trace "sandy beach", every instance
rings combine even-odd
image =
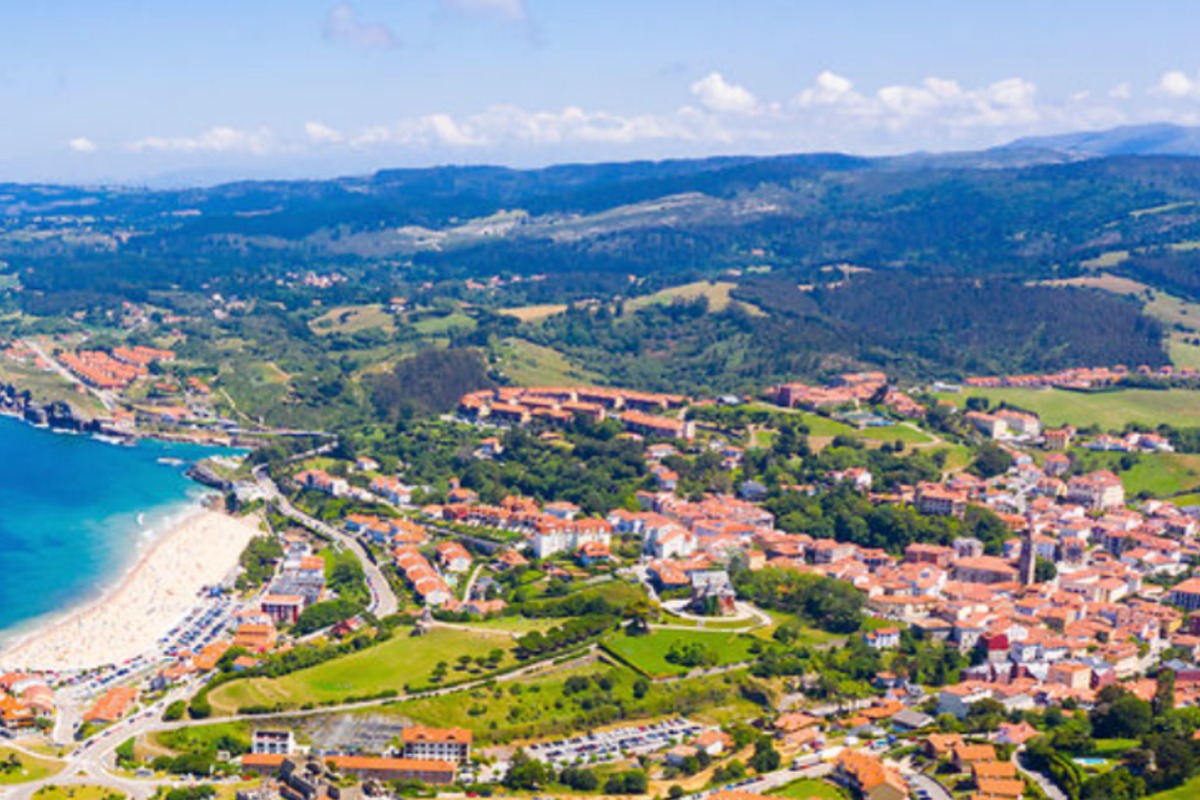
[[[67,670],[91,668],[120,662],[153,649],[159,639],[199,602],[198,593],[205,586],[220,582],[236,566],[240,554],[258,530],[256,518],[241,519],[199,508],[188,514],[153,544],[118,585],[99,599],[60,618],[52,618],[0,651],[0,669]]]

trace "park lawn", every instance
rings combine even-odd
[[[496,346],[495,351],[505,375],[514,383],[521,386],[588,384],[599,382],[600,376],[571,362],[559,351],[519,338],[514,337],[504,339]]]
[[[889,442],[899,441],[905,444],[916,445],[926,445],[936,441],[929,434],[917,428],[901,424],[896,424],[891,426],[877,427],[868,427],[852,431],[851,435],[855,435],[863,439],[874,441]]]
[[[1169,498],[1200,490],[1200,454],[1168,453],[1139,454],[1135,465],[1127,471],[1118,471],[1119,463],[1124,453],[1096,453],[1080,450],[1074,453],[1080,463],[1093,469],[1111,469],[1120,477],[1128,495],[1135,496],[1145,493],[1155,497]]]
[[[770,641],[774,641],[774,634],[778,628],[787,625],[798,630],[799,635],[795,641],[794,645],[813,646],[824,645],[845,639],[845,635],[832,633],[811,627],[794,615],[779,611],[759,608],[773,620],[772,625],[755,629],[752,635]]]
[[[675,644],[684,647],[697,643],[714,654],[717,666],[742,663],[755,659],[750,649],[762,643],[747,634],[722,632],[696,631],[657,630],[642,636],[629,636],[622,632],[611,635],[604,640],[603,646],[637,669],[652,677],[663,677],[687,674],[694,668],[668,662],[666,658],[668,652]]]
[[[706,724],[719,724],[731,718],[745,719],[761,715],[761,709],[741,696],[737,682],[721,675],[654,684],[626,667],[601,663],[580,666],[453,694],[403,701],[386,707],[386,711],[419,724],[461,727],[473,731],[477,742],[485,745],[542,739],[591,730],[634,720],[645,720],[682,715]],[[582,690],[566,691],[567,680],[579,685],[581,677],[591,681]]]
[[[808,800],[813,797],[819,800],[846,800],[846,796],[840,788],[831,783],[814,779],[801,779],[785,785],[777,789],[771,790],[771,795],[794,800]]]
[[[1106,391],[1084,392],[1055,389],[1006,388],[989,389],[964,389],[961,393],[939,395],[961,406],[965,406],[965,397],[983,396],[995,403],[1003,402],[1036,413],[1045,425],[1055,427],[1069,424],[1079,428],[1096,425],[1105,430],[1119,430],[1131,422],[1154,426],[1165,423],[1181,427],[1200,426],[1200,392],[1182,389],[1159,390],[1141,389],[1115,389]]]
[[[113,800],[111,799],[121,800],[127,796],[122,792],[106,787],[91,785],[72,785],[62,786],[52,785],[41,788],[33,794],[34,800]]]
[[[1091,757],[1104,758],[1120,758],[1130,751],[1136,749],[1141,745],[1137,739],[1096,739],[1094,742],[1095,748],[1093,752],[1086,754]]]
[[[11,772],[0,770],[0,786],[39,781],[57,775],[65,767],[65,763],[52,759],[35,757],[4,747],[0,747],[0,764],[6,763],[11,756],[15,755],[21,764],[20,768],[16,769]]]
[[[209,695],[216,713],[228,714],[246,706],[275,706],[298,707],[303,704],[334,704],[344,702],[349,698],[377,695],[388,690],[402,693],[409,690],[415,691],[431,687],[430,676],[438,662],[445,661],[450,665],[447,682],[456,682],[477,677],[481,674],[458,669],[458,659],[463,656],[485,656],[495,649],[504,650],[507,656],[499,663],[501,668],[511,665],[512,638],[502,632],[469,632],[440,628],[418,638],[408,636],[402,631],[383,643],[279,678],[253,678],[234,681],[219,687]]]

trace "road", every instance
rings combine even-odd
[[[1045,774],[1027,769],[1023,764],[1024,747],[1022,746],[1013,752],[1011,759],[1013,764],[1022,775],[1033,781],[1050,800],[1068,800],[1067,795]]]
[[[953,795],[940,783],[931,777],[921,773],[915,773],[909,779],[910,786],[914,791],[919,790],[923,791],[930,800],[953,800]]]
[[[382,618],[396,613],[400,607],[397,598],[381,569],[371,558],[366,549],[358,539],[297,509],[282,493],[270,475],[265,465],[254,467],[253,474],[264,497],[284,516],[338,543],[355,554],[362,565],[371,595],[371,602],[367,609],[376,616]]]
[[[35,341],[31,339],[23,339],[22,342],[35,353],[58,374],[70,383],[82,387],[100,400],[107,410],[111,411],[116,406],[115,402],[110,394],[96,389],[83,382],[69,370],[60,363]]]
[[[9,787],[0,787],[0,797],[4,800],[30,800],[39,789],[48,785],[99,785],[125,792],[131,800],[146,800],[161,786],[183,785],[191,781],[129,778],[115,772],[115,752],[121,743],[131,738],[203,724],[192,720],[164,722],[160,718],[167,705],[176,700],[186,699],[199,685],[192,683],[175,689],[137,717],[125,719],[84,742],[65,761],[65,768],[55,777]],[[574,668],[595,658],[598,648],[592,644],[578,657],[562,664],[555,664],[553,657],[530,663],[502,675],[485,677],[448,687],[400,695],[396,697],[257,715],[236,715],[211,719],[212,723],[238,720],[261,721],[298,718],[351,711],[404,701],[437,697],[460,692],[468,692],[493,682],[506,682],[526,677],[549,668],[557,670]],[[29,755],[37,755],[19,748]]]

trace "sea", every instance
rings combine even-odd
[[[54,432],[0,416],[0,645],[36,620],[91,601],[119,582],[141,553],[179,517],[189,512],[209,491],[185,476],[189,464],[222,451],[194,445],[141,441],[132,446],[113,444],[88,436]]]

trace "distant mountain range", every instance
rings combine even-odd
[[[1172,156],[1200,156],[1200,127],[1189,127],[1165,123],[1118,127],[1097,131],[1083,131],[1050,136],[1020,138],[1000,150],[1045,150],[1084,157],[1145,156],[1155,155]]]

